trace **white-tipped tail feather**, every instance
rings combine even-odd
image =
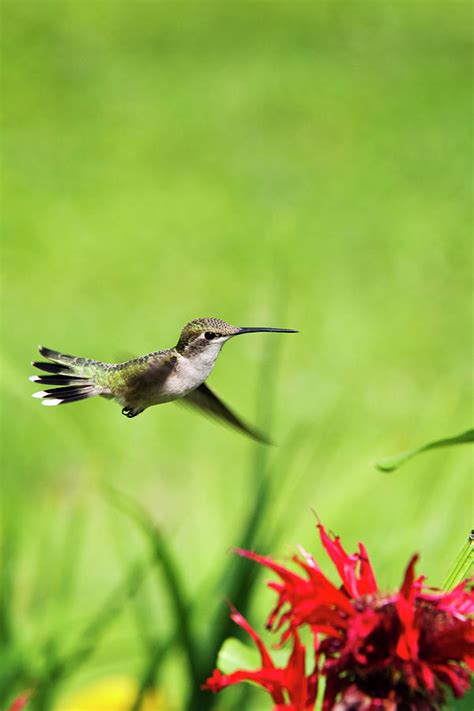
[[[48,361],[34,361],[32,365],[42,371],[42,375],[35,375],[28,377],[31,382],[47,385],[59,386],[34,393],[33,397],[42,400],[42,404],[46,406],[55,406],[60,404],[74,402],[100,394],[103,390],[96,386],[91,368],[92,361],[63,354],[44,347],[39,347],[40,352]]]
[[[56,389],[52,389],[48,391],[39,391],[33,394],[32,397],[42,400],[42,405],[47,406],[55,406],[67,402],[71,401],[70,396],[62,398],[58,398],[53,396],[55,390],[61,390],[61,387]],[[89,388],[80,393],[74,395],[74,401],[90,397],[96,393],[91,390],[93,389]]]

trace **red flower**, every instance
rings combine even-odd
[[[448,687],[459,698],[469,689],[468,667],[474,668],[474,629],[468,616],[474,612],[474,600],[471,581],[466,580],[448,593],[423,588],[424,577],[415,578],[416,555],[409,563],[399,591],[386,595],[379,590],[365,549],[361,543],[357,553],[348,556],[337,537],[328,536],[323,526],[318,525],[321,541],[335,566],[341,580],[341,586],[337,587],[328,580],[312,557],[304,551],[293,559],[303,572],[298,574],[266,557],[240,549],[236,552],[272,569],[281,580],[268,584],[277,594],[277,602],[268,619],[267,628],[281,632],[281,644],[291,637],[299,645],[298,629],[307,624],[316,639],[321,639],[316,652],[316,667],[324,654],[321,671],[326,678],[323,711],[350,709],[356,711],[394,711],[402,708],[408,711],[436,711],[444,703]],[[299,709],[313,709],[314,697],[310,696]],[[281,703],[277,697],[273,695],[274,702]]]
[[[306,651],[300,640],[297,632],[293,632],[293,649],[285,668],[276,667],[260,637],[245,619],[237,610],[233,609],[231,613],[231,619],[249,634],[259,649],[261,660],[261,668],[257,670],[240,670],[227,675],[216,669],[211,677],[207,679],[202,688],[215,692],[243,681],[251,681],[263,687],[270,695],[275,703],[274,711],[308,711],[313,708],[317,690],[317,667],[307,678],[305,670],[305,661]]]
[[[13,701],[8,711],[22,711],[22,709],[25,709],[31,696],[31,691],[26,691],[21,694]]]

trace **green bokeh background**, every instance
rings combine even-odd
[[[17,544],[14,628],[30,651],[53,624],[61,635],[91,615],[144,545],[130,524],[102,500],[99,484],[106,481],[140,500],[167,534],[191,594],[196,595],[216,574],[236,542],[256,485],[248,470],[255,444],[174,404],[156,408],[129,422],[111,402],[96,400],[56,409],[41,408],[27,379],[37,344],[112,362],[173,345],[184,322],[198,316],[217,316],[239,325],[272,325],[299,329],[299,336],[250,336],[227,345],[211,377],[211,386],[249,422],[262,421],[265,403],[256,404],[262,368],[278,355],[278,369],[270,461],[287,472],[272,513],[285,523],[273,553],[286,556],[299,543],[319,554],[311,507],[352,551],[360,539],[368,547],[381,587],[397,586],[408,558],[417,550],[429,583],[441,585],[470,527],[472,456],[468,447],[425,454],[395,474],[383,475],[372,466],[375,459],[468,428],[471,412],[472,335],[469,317],[471,298],[471,11],[469,3],[379,3],[375,2],[275,3],[43,2],[3,0],[3,310],[3,478],[8,525],[13,521]],[[65,692],[112,673],[135,674],[140,652],[133,625],[126,615],[113,628],[79,677],[72,679]],[[152,585],[142,597],[150,627],[165,630],[170,620]],[[69,580],[65,581],[61,560],[65,535],[81,540]],[[261,586],[252,619],[258,627],[270,599]],[[169,671],[164,682],[171,703],[178,706],[181,688]],[[205,606],[198,624],[206,628]]]

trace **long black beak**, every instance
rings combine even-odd
[[[239,335],[249,333],[269,332],[284,333],[298,333],[298,331],[290,329],[273,328],[259,327],[241,327],[236,335]]]

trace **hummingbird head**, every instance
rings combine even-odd
[[[266,332],[275,332],[296,333],[297,331],[288,329],[270,328],[250,327],[252,328],[233,326],[218,318],[199,318],[191,321],[183,327],[177,346],[177,350],[184,355],[198,354],[207,351],[209,355],[214,354],[214,360],[225,342],[234,336],[247,333]]]

